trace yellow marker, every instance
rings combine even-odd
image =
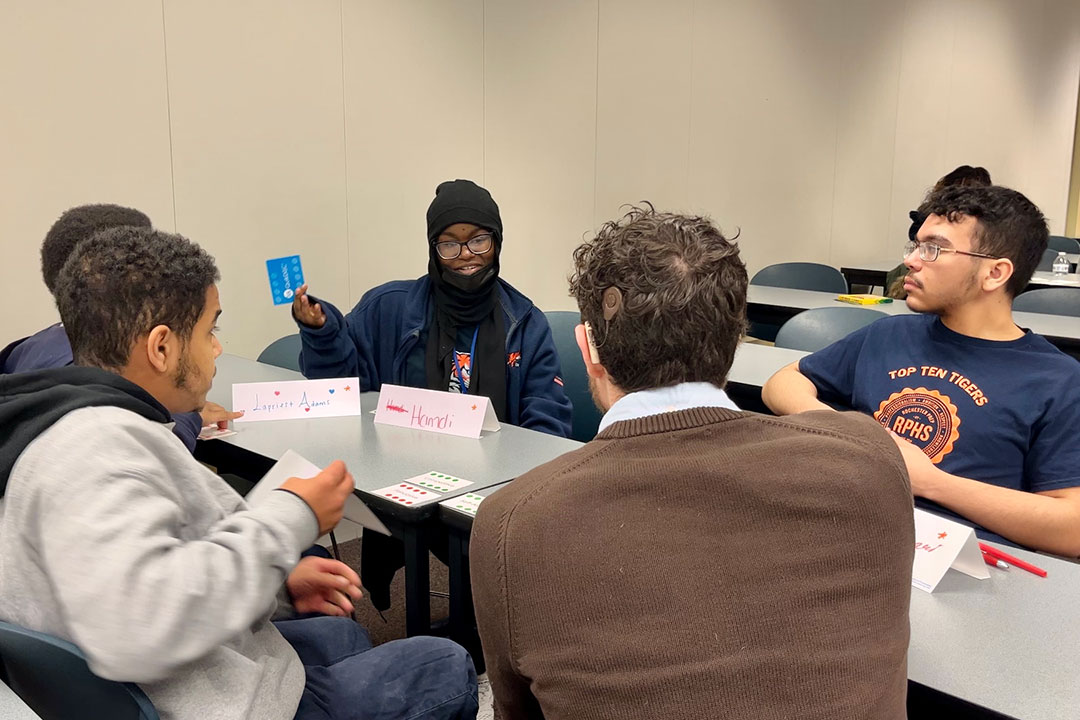
[[[842,294],[837,296],[837,300],[846,303],[860,305],[870,305],[891,303],[893,298],[884,297],[868,294]]]

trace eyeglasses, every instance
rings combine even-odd
[[[903,258],[906,259],[913,251],[918,250],[920,259],[926,262],[933,262],[937,260],[941,252],[952,253],[976,257],[991,259],[997,259],[996,256],[980,253],[958,250],[950,248],[943,248],[934,243],[913,241],[909,240],[904,246],[904,251]]]
[[[463,247],[467,246],[471,253],[475,255],[481,255],[485,254],[491,250],[493,238],[491,234],[477,235],[465,242],[451,241],[443,241],[435,243],[435,247],[439,257],[445,260],[455,259],[460,256]]]

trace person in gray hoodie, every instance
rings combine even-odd
[[[292,478],[254,508],[193,457],[168,427],[171,413],[196,411],[204,404],[221,347],[214,335],[220,308],[215,261],[185,238],[144,228],[124,226],[82,241],[62,269],[57,286],[58,307],[72,346],[75,366],[0,376],[0,619],[72,641],[85,652],[91,670],[104,678],[139,684],[163,718],[179,720],[325,718],[474,718],[477,708],[475,671],[466,651],[437,637],[400,640],[372,649],[364,630],[346,617],[360,593],[358,576],[347,565],[325,558],[300,558],[300,552],[337,524],[354,481],[339,460],[311,479]],[[294,613],[324,612],[323,618],[287,619]]]

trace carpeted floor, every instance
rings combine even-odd
[[[379,612],[372,606],[366,595],[356,606],[356,620],[367,629],[374,645],[378,645],[388,641],[405,637],[404,571],[400,570],[395,576],[391,586],[391,607],[380,616]],[[429,559],[431,569],[430,576],[430,585],[433,592],[446,593],[448,588],[448,572],[446,567],[432,555]],[[340,559],[359,573],[361,550],[361,539],[339,543]],[[448,616],[449,610],[447,597],[431,595],[431,621],[441,620]]]
[[[404,571],[398,571],[391,585],[391,607],[381,617],[365,596],[356,606],[356,620],[368,630],[373,644],[378,645],[392,640],[406,637],[405,628],[404,585]],[[448,586],[448,569],[432,555],[430,559],[430,582],[432,591],[446,593]],[[479,712],[476,720],[492,720],[493,715],[491,691],[485,674],[479,678]],[[359,572],[361,553],[361,539],[339,543],[341,560]],[[447,617],[449,611],[447,598],[433,594],[431,598],[431,617],[433,622]]]

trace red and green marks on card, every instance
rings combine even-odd
[[[440,498],[442,493],[455,491],[472,483],[466,480],[434,471],[429,472],[406,480],[394,485],[374,491],[380,497],[403,505],[410,506]]]

